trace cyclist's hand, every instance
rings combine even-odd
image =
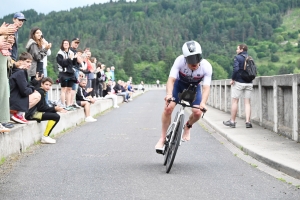
[[[171,95],[167,94],[165,98],[163,99],[166,101],[172,99],[174,97]]]
[[[206,105],[203,103],[201,103],[200,106],[200,110],[203,110],[201,111],[206,110],[204,112],[208,111],[207,110]]]

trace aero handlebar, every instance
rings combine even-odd
[[[179,102],[177,104],[182,105],[184,107],[188,107],[192,108],[199,109],[203,112],[202,118],[203,118],[205,113],[206,113],[207,109],[193,106],[183,103]],[[167,100],[168,104],[167,107],[169,105],[171,101],[175,102],[176,104],[175,100],[175,98],[171,97],[173,98],[171,98]]]

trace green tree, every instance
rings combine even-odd
[[[278,62],[279,60],[279,56],[278,56],[274,54],[272,54],[271,57],[271,61],[274,62]]]
[[[217,63],[211,60],[207,60],[211,63],[213,71],[212,79],[214,80],[227,79],[228,77],[228,73]]]
[[[134,75],[133,72],[134,74],[133,69],[134,69],[133,66],[134,65],[133,62],[132,54],[129,49],[127,49],[124,54],[123,59],[123,63],[122,65],[125,72],[128,77],[129,75],[129,77]]]

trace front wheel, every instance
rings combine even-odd
[[[165,155],[166,157],[166,173],[169,173],[172,167],[173,163],[174,162],[178,147],[179,147],[181,138],[181,133],[182,135],[184,117],[182,114],[179,118],[179,120],[176,127],[175,127],[174,131],[173,135],[174,134],[172,141],[169,142],[169,146],[166,152],[167,155]]]

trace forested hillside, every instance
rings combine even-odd
[[[214,79],[227,78],[231,75],[232,59],[235,53],[236,46],[240,43],[246,43],[251,47],[249,52],[257,61],[260,75],[271,75],[283,73],[292,73],[298,70],[297,60],[282,62],[281,56],[286,52],[292,54],[298,52],[299,27],[289,30],[283,26],[283,16],[300,7],[300,0],[211,0],[207,1],[197,0],[138,0],[134,2],[127,3],[123,0],[104,4],[96,4],[86,7],[71,9],[70,11],[52,12],[46,15],[30,10],[24,11],[27,20],[19,33],[19,40],[22,51],[27,42],[30,29],[35,26],[40,27],[44,36],[48,41],[53,43],[52,54],[49,60],[52,68],[56,69],[55,56],[61,41],[66,38],[71,39],[78,36],[81,41],[80,48],[90,47],[94,56],[100,61],[109,66],[112,65],[116,66],[116,72],[119,78],[125,79],[129,76],[133,76],[134,82],[144,81],[150,83],[158,79],[163,81],[167,80],[168,72],[176,56],[181,53],[181,47],[184,41],[193,39],[201,42],[204,57],[210,60],[214,69]],[[5,17],[1,21],[11,22],[13,14]],[[296,42],[286,42],[282,46],[281,42],[295,40]],[[272,66],[271,70],[265,69]]]

